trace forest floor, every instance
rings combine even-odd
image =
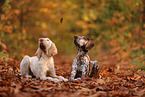
[[[0,61],[0,97],[47,97],[69,97],[82,97],[87,96],[94,97],[98,97],[114,96],[114,97],[118,96],[122,97],[123,96],[127,97],[125,96],[131,97],[129,96],[145,97],[145,72],[139,68],[138,69],[138,65],[133,65],[129,63],[133,63],[137,61],[131,61],[133,60],[124,59],[122,60],[118,58],[114,59],[116,57],[108,56],[103,54],[96,56],[98,57],[99,67],[98,77],[96,78],[91,78],[87,77],[87,78],[82,80],[71,82],[67,82],[53,83],[47,80],[42,80],[34,78],[23,78],[18,74],[20,74],[19,69],[19,64],[21,60],[15,59],[10,59],[10,62]],[[54,56],[56,72],[57,74],[66,77],[64,78],[68,78],[70,77],[71,67],[73,59],[62,58],[60,55]],[[144,59],[145,59],[144,55],[142,56],[141,56],[139,60],[143,62],[143,66],[145,63]]]

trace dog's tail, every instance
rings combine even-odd
[[[21,76],[25,77],[26,75],[26,77],[29,76],[29,72],[30,64],[30,58],[27,54],[23,59],[20,64],[20,68]]]

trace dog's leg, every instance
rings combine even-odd
[[[67,79],[62,76],[57,76],[59,79],[65,81],[63,82],[67,82],[69,80]]]
[[[55,70],[55,68],[53,67],[49,69],[49,75],[55,78],[53,79],[57,79],[56,78],[60,80],[58,81],[64,81],[65,82],[69,80],[61,76],[57,76]]]
[[[43,76],[39,78],[43,80],[48,80],[55,83],[61,82],[56,78],[49,77]]]
[[[87,71],[88,63],[85,62],[83,63],[84,65],[82,69],[82,77],[84,77],[85,78],[87,74]]]
[[[90,76],[90,77],[94,77],[92,76],[97,73],[99,69],[99,66],[97,61],[90,61],[93,66],[92,69]]]
[[[29,74],[30,62],[30,58],[27,54],[23,59],[20,64],[20,71],[22,76],[24,77],[27,76],[25,77],[30,77]]]
[[[69,81],[73,81],[76,75],[77,71],[77,58],[75,58],[72,65],[71,76],[69,79]]]
[[[38,78],[40,75],[40,79],[44,80],[48,80],[56,83],[60,82],[57,78],[47,77],[46,76],[46,75],[48,71],[46,68],[48,67],[43,66],[43,65],[40,61],[40,64],[38,64],[38,76],[39,74]]]
[[[55,83],[61,82],[56,78],[48,77],[46,77],[46,72],[42,70],[40,77],[40,79],[47,80],[48,80]]]

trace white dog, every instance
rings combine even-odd
[[[38,48],[35,54],[37,56],[30,57],[27,55],[24,57],[20,64],[20,71],[22,76],[24,77],[28,77],[35,76],[37,78],[39,78],[45,80],[47,79],[51,81],[56,83],[62,81],[68,81],[68,79],[65,79],[65,78],[61,76],[57,76],[55,71],[54,64],[53,56],[57,54],[57,49],[54,43],[48,38],[41,38],[39,39]]]

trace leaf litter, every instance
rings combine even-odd
[[[107,59],[103,59],[104,61],[99,60],[101,61],[99,63],[100,69],[97,77],[88,78],[90,77],[88,77],[82,80],[79,80],[71,82],[66,82],[54,83],[47,80],[41,80],[37,78],[22,78],[20,74],[19,66],[20,60],[16,59],[10,59],[12,60],[8,62],[2,61],[0,61],[0,96],[3,97],[14,97],[18,96],[23,97],[25,96],[30,97],[34,96],[41,97],[68,97],[68,96],[72,97],[76,96],[77,97],[82,97],[86,96],[93,97],[101,97],[110,96],[108,97],[117,96],[137,96],[141,97],[145,96],[145,72],[142,70],[135,70],[135,65],[126,65],[126,64],[125,62],[121,61],[117,61],[115,62],[113,58],[115,57],[104,57]],[[69,78],[70,76],[71,69],[72,59],[65,59],[61,58],[59,55],[55,57],[55,64],[56,72],[57,74],[66,77],[64,78]],[[129,62],[127,64],[131,64],[130,63],[130,60]],[[116,51],[112,52],[115,53]]]

